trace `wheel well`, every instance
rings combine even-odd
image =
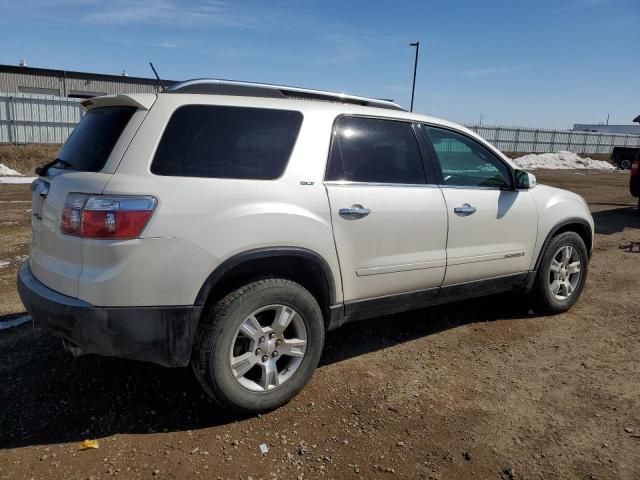
[[[553,238],[562,233],[569,232],[573,232],[579,235],[584,242],[587,249],[588,254],[591,255],[592,249],[592,236],[591,227],[584,221],[570,221],[563,224],[550,232],[545,241],[538,255],[538,258],[535,266],[537,271],[539,269],[541,260],[548,245]]]
[[[592,237],[590,228],[586,225],[581,223],[570,223],[561,227],[553,233],[553,237],[566,232],[574,232],[578,234],[582,239],[587,247],[587,251],[590,256],[592,248]]]
[[[226,295],[242,286],[257,280],[270,277],[284,278],[298,283],[309,291],[316,299],[323,312],[325,323],[328,327],[329,315],[329,307],[333,299],[332,293],[333,283],[326,270],[329,266],[324,266],[320,261],[310,256],[294,254],[272,254],[235,262],[230,266],[223,265],[212,274],[198,296],[204,304],[205,311]]]

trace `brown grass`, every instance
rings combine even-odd
[[[45,163],[54,159],[56,154],[61,147],[57,144],[30,144],[22,145],[0,144],[0,163],[25,175],[33,175],[35,167]]]

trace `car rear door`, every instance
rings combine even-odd
[[[344,116],[335,122],[325,184],[328,193],[334,234],[342,276],[344,297],[347,304],[367,299],[399,293],[433,289],[434,295],[444,278],[446,259],[447,214],[441,190],[433,183],[432,174],[425,172],[414,127],[411,122],[374,118]]]
[[[537,233],[538,217],[537,206],[529,190],[514,190],[511,169],[505,162],[478,141],[465,133],[437,126],[423,125],[422,129],[431,149],[437,176],[447,206],[449,222],[447,246],[447,268],[443,286],[528,272],[531,263]]]

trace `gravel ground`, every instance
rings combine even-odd
[[[321,366],[302,393],[282,409],[258,417],[237,417],[216,410],[203,395],[188,369],[165,369],[148,364],[91,356],[74,359],[60,349],[60,341],[27,324],[0,332],[0,479],[59,478],[69,479],[140,478],[284,479],[337,478],[639,479],[640,475],[640,256],[627,248],[631,241],[640,241],[640,216],[628,191],[628,174],[563,171],[536,171],[539,181],[574,190],[588,199],[596,222],[595,248],[586,289],[577,305],[568,313],[552,317],[540,316],[529,301],[508,294],[352,324],[329,334]],[[10,264],[0,269],[0,321],[24,314],[15,289],[15,273],[29,241],[28,186],[0,185],[0,259]],[[99,448],[79,452],[79,443],[87,438],[99,440]],[[261,443],[269,446],[266,455],[260,452]]]

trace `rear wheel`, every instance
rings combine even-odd
[[[320,359],[324,338],[324,324],[321,311],[314,297],[299,284],[283,279],[266,279],[249,284],[224,297],[202,320],[192,357],[192,368],[203,388],[219,404],[242,412],[260,412],[276,408],[286,403],[301,390],[312,375]]]
[[[586,278],[588,266],[588,256],[586,247],[581,237],[574,232],[564,232],[553,238],[544,253],[536,281],[536,290],[540,301],[544,310],[550,313],[560,313],[566,311],[576,303],[582,291]]]

